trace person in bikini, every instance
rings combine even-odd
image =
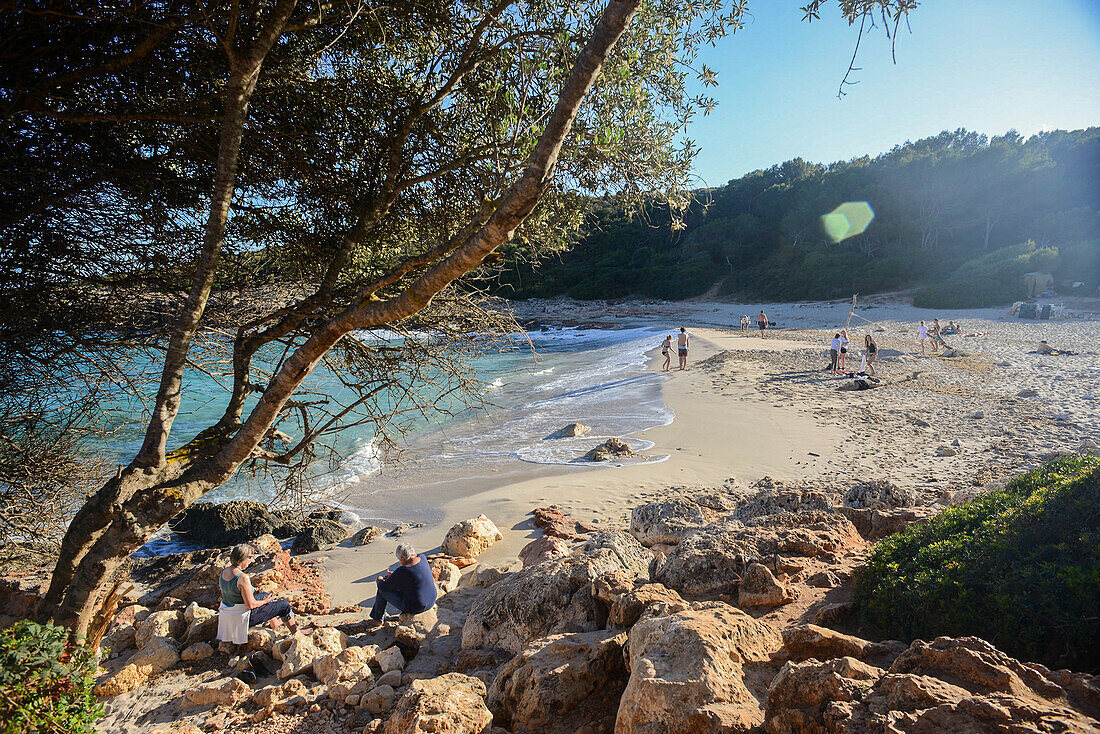
[[[877,355],[878,347],[871,335],[867,334],[865,337],[866,361],[868,374],[873,376],[875,374],[874,365]]]
[[[687,363],[689,340],[689,336],[686,331],[686,327],[680,327],[680,333],[677,338],[678,353],[679,361],[679,369],[683,371],[686,367]]]
[[[663,371],[669,371],[671,362],[671,348],[672,334],[666,336],[661,345],[662,355],[664,356]]]

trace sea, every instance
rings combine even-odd
[[[397,441],[395,449],[382,451],[373,425],[367,424],[347,429],[338,436],[338,465],[318,467],[312,479],[326,505],[344,510],[354,524],[434,524],[442,519],[441,505],[472,491],[554,473],[577,471],[606,471],[628,464],[668,460],[668,455],[649,452],[653,445],[635,434],[673,421],[673,412],[663,403],[661,387],[666,375],[649,368],[649,353],[660,344],[665,332],[651,326],[618,329],[567,327],[541,329],[515,339],[510,348],[481,352],[471,363],[473,374],[482,386],[481,405],[449,416],[429,413],[419,417]],[[202,375],[187,375],[192,385],[172,433],[187,438],[216,420],[224,404],[224,392]],[[242,474],[206,495],[203,501],[226,502],[239,498],[269,502],[275,490],[263,482]],[[125,464],[140,445],[141,421],[136,419],[101,446],[102,452]],[[146,556],[194,550],[200,547],[165,528],[135,555]],[[608,462],[585,462],[584,454],[612,436],[628,442],[637,455]],[[583,437],[555,438],[554,434],[572,421],[592,428]],[[324,391],[324,379],[311,389]]]

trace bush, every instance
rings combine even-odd
[[[67,644],[67,633],[63,628],[22,620],[0,633],[0,734],[22,734],[26,732],[41,734],[91,734],[95,731],[94,722],[103,716],[102,707],[97,704],[92,693],[93,682],[91,676],[96,667],[93,649]]]
[[[902,640],[967,635],[980,636],[1016,658],[1041,662],[1051,667],[1095,671],[1100,662],[1100,458],[1078,456],[1057,460],[1012,480],[1004,490],[986,492],[971,502],[946,510],[930,521],[883,540],[856,573],[856,597],[862,623],[874,631]]]

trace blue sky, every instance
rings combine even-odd
[[[695,165],[699,185],[717,186],[750,171],[796,157],[825,163],[888,150],[892,145],[961,127],[993,135],[1014,128],[1026,136],[1043,129],[1074,129],[1100,124],[1100,3],[1096,0],[1050,0],[1040,3],[1011,0],[924,0],[911,16],[911,33],[903,31],[897,41],[897,65],[891,61],[890,44],[879,27],[864,36],[854,80],[842,101],[835,96],[854,47],[857,29],[846,26],[834,1],[812,25],[801,21],[800,0],[751,0],[745,28],[703,52],[700,60],[719,72],[719,87],[707,91],[720,105],[709,117],[698,117],[687,134],[702,148]]]

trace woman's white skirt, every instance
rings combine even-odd
[[[219,641],[237,644],[247,644],[250,614],[250,610],[247,605],[243,603],[227,607],[223,602],[219,607],[218,618],[218,628],[217,637]]]

